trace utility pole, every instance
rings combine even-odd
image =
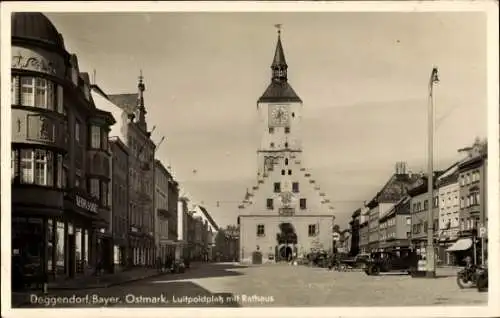
[[[429,91],[428,114],[428,176],[427,180],[428,190],[428,202],[427,221],[428,225],[427,234],[426,261],[426,277],[431,278],[435,278],[436,274],[435,264],[436,262],[435,258],[434,239],[434,219],[433,215],[434,205],[434,195],[433,197],[434,183],[433,151],[434,145],[434,85],[439,82],[437,66],[432,69],[432,70],[429,82]]]

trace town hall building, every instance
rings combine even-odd
[[[302,166],[301,122],[303,107],[302,101],[288,82],[287,73],[288,69],[281,41],[281,31],[278,29],[278,38],[273,62],[271,66],[272,74],[271,82],[257,102],[257,110],[259,114],[259,127],[261,134],[261,144],[257,151],[258,160],[257,183],[251,190],[247,190],[244,201],[239,207],[238,223],[240,227],[240,261],[258,263],[272,261],[288,260],[293,257],[307,254],[314,250],[330,251],[333,247],[332,230],[335,220],[330,202],[307,170]]]

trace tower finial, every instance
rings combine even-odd
[[[278,36],[280,36],[281,32],[282,24],[276,24],[274,25],[277,29]]]

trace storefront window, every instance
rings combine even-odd
[[[53,221],[52,219],[48,219],[47,224],[47,238],[48,250],[47,248],[48,253],[48,257],[47,268],[49,272],[55,271],[54,270],[53,254],[54,248],[54,226]]]
[[[57,249],[56,250],[56,261],[55,259],[57,273],[64,273],[64,269],[65,269],[64,265],[65,255],[65,242],[64,223],[62,222],[57,222],[56,244]]]
[[[75,251],[76,261],[79,262],[82,260],[82,229],[80,228],[76,228],[75,233]]]
[[[85,263],[88,263],[89,247],[89,239],[90,239],[88,234],[88,230],[85,229],[84,232],[84,250],[83,261],[84,259]]]
[[[11,179],[13,180],[19,175],[18,164],[17,165],[18,159],[19,161],[18,154],[19,152],[16,150],[12,150],[11,153]]]

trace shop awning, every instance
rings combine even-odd
[[[460,251],[464,251],[468,249],[472,246],[473,243],[471,238],[461,238],[463,239],[458,239],[453,245],[446,250],[447,252]]]

